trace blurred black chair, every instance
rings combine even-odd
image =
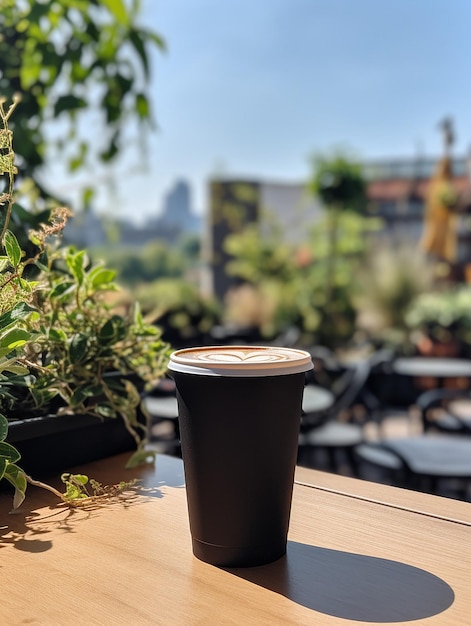
[[[169,379],[164,379],[154,390],[142,396],[142,401],[150,423],[149,447],[161,453],[168,454],[172,456],[181,456],[180,437],[178,417],[178,408],[174,382]]]
[[[409,421],[410,415],[410,409],[414,401],[408,393],[404,393],[401,383],[394,371],[394,352],[388,349],[381,349],[373,353],[369,359],[370,367],[370,373],[361,394],[363,406],[365,410],[365,421],[375,424],[380,437],[384,435],[384,427],[388,418],[400,417]]]
[[[428,391],[421,394],[417,400],[417,405],[420,411],[422,425],[424,432],[435,430],[451,434],[471,434],[471,390],[441,388]],[[466,402],[466,410],[459,411],[457,405],[460,400]]]
[[[299,341],[301,337],[301,332],[298,326],[289,326],[286,328],[271,341],[270,340],[269,345],[277,346],[288,347],[294,348],[299,345]]]
[[[361,401],[361,394],[365,387],[371,368],[369,360],[363,360],[348,367],[336,380],[330,389],[334,392],[332,404],[323,410],[309,410],[309,406],[304,403],[300,431],[298,453],[298,464],[316,468],[316,456],[320,450],[326,454],[330,471],[338,472],[341,464],[340,456],[344,455],[352,473],[358,476],[358,470],[355,456],[353,452],[355,447],[363,441],[363,425],[348,422],[345,415],[357,401]],[[305,391],[309,391],[309,385],[314,383],[307,382]]]
[[[311,356],[313,364],[313,369],[307,373],[307,382],[319,385],[326,388],[331,389],[335,394],[335,386],[340,387],[339,392],[343,385],[342,377],[347,374],[349,368],[339,360],[337,356],[330,348],[320,345],[315,345],[307,349]]]

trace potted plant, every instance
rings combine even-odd
[[[471,353],[471,288],[467,286],[459,286],[423,294],[416,298],[407,312],[405,318],[407,326],[413,337],[414,343],[419,353],[429,356],[456,357],[456,356],[469,357]]]
[[[0,101],[0,114],[3,124],[0,130],[0,171],[6,183],[0,197],[1,256],[0,264],[0,478],[6,478],[16,489],[15,505],[23,498],[28,476],[17,464],[22,454],[22,463],[28,470],[42,472],[91,460],[135,446],[136,450],[131,462],[136,463],[146,457],[147,426],[141,400],[141,391],[156,384],[165,371],[169,348],[161,339],[159,329],[144,320],[137,303],[129,311],[117,313],[107,303],[103,295],[118,288],[113,271],[91,260],[85,251],[62,245],[60,236],[71,212],[63,208],[53,209],[49,223],[40,223],[36,230],[30,231],[27,252],[20,245],[21,238],[9,227],[18,208],[13,199],[13,184],[16,171],[11,131],[8,127],[8,121],[15,107],[15,103],[6,111]],[[97,427],[102,429],[102,435],[93,434]],[[68,433],[70,442],[63,440]]]

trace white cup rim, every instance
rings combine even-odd
[[[235,377],[257,377],[286,375],[307,372],[313,368],[312,358],[308,352],[296,348],[287,348],[280,346],[267,346],[228,345],[224,346],[204,346],[178,350],[171,354],[168,370],[176,372],[200,375]],[[207,351],[213,353],[218,353],[223,356],[218,361],[203,360],[199,361],[191,355]],[[257,353],[261,354],[265,353],[274,355],[284,353],[289,360],[269,360],[257,359]],[[248,358],[241,358],[237,353],[249,351]],[[224,353],[227,353],[228,361],[223,361]]]

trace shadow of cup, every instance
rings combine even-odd
[[[244,569],[234,568],[226,570],[257,585],[274,591],[307,608],[330,616],[357,621],[393,623],[423,619],[442,612],[451,606],[454,600],[454,591],[444,580],[425,570],[397,561],[334,550],[289,541],[286,557],[265,566]]]

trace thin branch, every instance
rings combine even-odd
[[[61,501],[66,501],[63,494],[55,488],[48,484],[38,480],[34,479],[25,473],[25,477],[28,483],[32,485],[49,491],[59,498]]]
[[[0,242],[3,246],[3,240],[8,229],[13,203],[13,194],[14,174],[15,170],[14,163],[14,154],[12,144],[11,135],[9,135],[8,143],[9,155],[11,155],[12,161],[8,174],[8,193],[7,191],[8,201],[4,222],[0,238]],[[14,96],[13,101],[6,114],[3,105],[6,99],[2,98],[0,100],[0,115],[4,129],[8,134],[8,121],[17,105],[20,100],[19,96]]]
[[[13,100],[8,109],[8,110],[4,116],[5,121],[8,122],[8,121],[22,97],[17,94],[13,95]],[[2,104],[5,99],[3,99]]]

